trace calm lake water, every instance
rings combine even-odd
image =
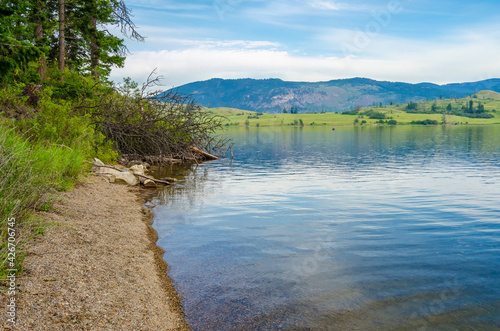
[[[154,207],[154,226],[159,234],[158,245],[166,250],[164,258],[170,266],[169,273],[183,302],[188,323],[196,330],[269,330],[282,329],[305,330],[406,330],[500,330],[500,126],[439,127],[405,127],[327,128],[263,128],[239,129],[227,132],[234,140],[234,161],[227,159],[184,168],[170,168],[163,174],[179,178],[179,185],[167,188],[150,197],[147,205]]]

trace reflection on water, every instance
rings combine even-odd
[[[196,330],[219,329],[312,329],[317,330],[368,329],[456,329],[491,330],[500,328],[500,165],[500,126],[471,126],[467,127],[407,127],[315,129],[307,128],[240,129],[228,132],[235,140],[234,161],[224,160],[183,168],[166,168],[164,175],[180,178],[179,185],[166,188],[150,198],[160,239],[158,244],[166,250],[165,259],[170,265],[169,272],[182,299],[189,323]]]

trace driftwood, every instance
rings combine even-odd
[[[206,159],[211,160],[217,160],[220,158],[216,156],[203,151],[193,146],[192,146],[190,147],[192,151],[200,154],[204,156]]]
[[[191,96],[178,93],[174,90],[167,92],[162,91],[148,92],[157,81],[156,79],[149,79],[143,87],[141,94],[133,97],[124,93],[109,93],[101,96],[101,100],[98,107],[93,112],[93,120],[107,140],[112,141],[115,149],[122,155],[136,155],[142,158],[148,155],[167,155],[185,161],[191,161],[193,155],[199,156],[203,154],[193,152],[189,146],[201,146],[208,151],[222,149],[228,142],[219,133],[222,128],[222,117],[204,111],[195,104]],[[186,142],[178,137],[190,137]],[[95,105],[85,105],[90,108]]]
[[[132,173],[136,176],[141,177],[147,179],[148,179],[157,183],[161,183],[163,184],[170,185],[173,183],[177,181],[177,179],[173,178],[167,178],[167,181],[157,179],[153,177],[145,175],[134,173]]]
[[[171,184],[177,181],[177,179],[173,178],[167,178],[167,181],[163,180],[160,180],[150,176],[129,172],[138,177],[140,177],[144,178],[155,182],[156,183],[167,185],[173,185]],[[100,165],[86,161],[84,161],[96,167],[101,167],[113,169],[120,172],[128,172],[130,171],[120,169],[113,166],[107,165]]]
[[[183,159],[176,158],[158,155],[159,156],[143,156],[135,154],[122,154],[123,160],[121,164],[125,165],[132,161],[146,162],[150,164],[159,165],[179,163],[183,163]]]

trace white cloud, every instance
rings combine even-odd
[[[453,82],[476,81],[500,76],[500,63],[497,59],[500,52],[500,30],[495,26],[483,26],[476,29],[453,31],[437,37],[433,40],[420,40],[392,37],[381,34],[371,36],[368,43],[364,44],[355,52],[341,52],[339,44],[352,42],[353,36],[359,31],[347,30],[330,31],[318,37],[318,42],[322,42],[324,49],[330,50],[331,56],[299,56],[286,51],[279,43],[266,41],[226,40],[181,40],[183,47],[172,50],[144,51],[135,53],[127,58],[125,68],[113,70],[112,79],[119,80],[126,75],[141,83],[153,69],[158,67],[158,72],[166,77],[165,84],[169,87],[176,86],[195,81],[213,78],[278,78],[295,81],[316,81],[355,77],[366,77],[380,80],[399,81],[416,83],[421,82],[448,83]]]
[[[382,80],[413,82],[431,81],[437,83],[443,83],[480,80],[500,76],[500,64],[491,60],[492,48],[481,56],[470,50],[462,48],[448,50],[420,52],[416,50],[409,52],[394,52],[389,58],[377,59],[356,57],[340,58],[301,57],[292,55],[286,52],[269,50],[245,50],[189,49],[182,51],[141,52],[127,58],[125,69],[118,69],[113,72],[113,78],[121,80],[117,77],[129,76],[141,83],[154,68],[158,67],[158,73],[164,75],[167,88],[199,80],[204,80],[216,77],[225,78],[278,78],[295,81],[321,81],[341,78],[364,77]],[[471,55],[478,55],[472,60]]]
[[[232,48],[252,49],[261,48],[276,48],[280,46],[280,44],[275,42],[263,41],[230,40],[210,40],[212,39],[201,40],[185,39],[156,36],[148,37],[148,42],[153,42],[158,45],[160,45],[169,49],[177,49],[177,50],[189,48],[219,48],[217,49]]]
[[[250,49],[275,47],[279,47],[280,45],[279,43],[267,41],[257,41],[235,40],[225,40],[221,41],[213,40],[205,40],[203,41],[194,41],[191,45],[196,45],[200,48],[234,48],[236,47],[246,49]]]
[[[310,0],[308,4],[312,7],[316,9],[331,10],[340,10],[341,8],[341,6],[335,2],[326,0]]]
[[[345,12],[372,12],[382,10],[386,10],[391,2],[392,1],[398,1],[396,0],[388,0],[383,5],[374,3],[368,3],[364,4],[349,2],[341,2],[334,0],[310,0],[306,3],[309,7],[315,10],[310,14],[319,15],[332,15],[332,11]]]
[[[309,0],[307,4],[311,7],[315,9],[331,11],[367,11],[372,10],[369,6],[365,5],[354,5],[336,1],[328,0]]]

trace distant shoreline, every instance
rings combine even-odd
[[[366,125],[316,125],[312,126],[310,125],[298,126],[294,125],[272,126],[247,126],[249,127],[241,126],[229,126],[224,128],[250,128],[254,129],[265,128],[350,128],[377,127],[446,127],[469,126],[469,127],[476,126],[493,126],[500,125],[500,123],[488,123],[460,124],[441,124],[433,125],[411,124],[385,125],[372,124]]]
[[[500,93],[488,91],[482,91],[471,96],[460,99],[442,99],[386,105],[378,104],[365,107],[356,106],[354,109],[342,112],[328,112],[319,110],[315,112],[307,112],[297,107],[283,108],[282,112],[266,113],[262,111],[251,111],[225,107],[205,108],[204,111],[215,116],[220,116],[223,126],[260,126],[286,126],[361,126],[380,125],[384,126],[393,125],[420,125],[424,122],[438,124],[454,125],[489,124],[500,124],[499,112],[500,114]]]

